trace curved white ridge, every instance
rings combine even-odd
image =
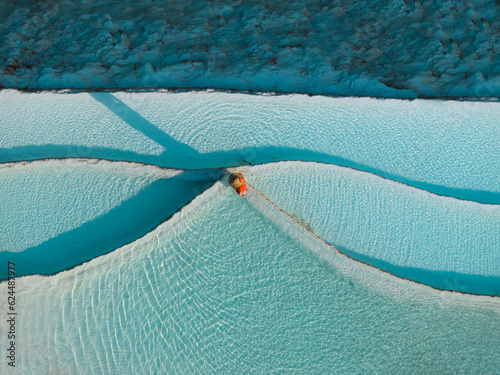
[[[37,173],[43,170],[49,170],[53,171],[63,168],[70,168],[76,171],[86,171],[91,170],[97,173],[106,173],[111,176],[124,177],[133,177],[154,180],[161,178],[169,178],[181,174],[183,170],[163,168],[153,165],[148,165],[131,161],[118,161],[89,158],[74,158],[52,159],[47,158],[42,160],[0,163],[0,173],[8,173],[8,168],[12,174],[21,171],[25,173]]]
[[[436,303],[453,306],[478,306],[500,312],[500,299],[495,297],[464,294],[446,290],[437,290],[428,286],[395,276],[371,266],[357,261],[341,253],[334,247],[323,240],[272,203],[251,187],[250,192],[247,196],[252,205],[276,225],[285,233],[315,253],[321,259],[327,261],[329,265],[348,277],[353,279],[381,294],[387,295],[393,298],[399,298],[428,303]]]
[[[176,177],[188,182],[205,180],[209,179],[206,171],[191,171],[187,172],[136,163],[119,162],[91,159],[66,159],[64,160],[45,160],[32,162],[10,163],[0,164],[0,207],[0,221],[4,224],[0,233],[1,251],[19,252],[42,243],[61,234],[77,228],[106,214],[138,194],[156,180]]]
[[[291,162],[281,162],[265,165],[241,168],[249,183],[284,211],[291,215],[321,238],[349,256],[400,276],[436,287],[471,293],[499,294],[500,287],[500,205],[487,205],[438,196],[363,172],[335,166],[313,163]]]
[[[89,163],[69,160],[65,161],[42,161],[27,163],[4,164],[0,169],[1,202],[0,221],[6,224],[0,235],[0,240],[3,245],[2,251],[19,252],[39,244],[62,233],[73,229],[106,213],[138,193],[153,181],[150,173],[140,175],[131,168],[129,176],[123,168],[108,162]]]

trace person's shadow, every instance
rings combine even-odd
[[[201,158],[202,156],[197,150],[183,143],[178,141],[164,131],[160,129],[113,95],[109,93],[89,93],[93,98],[108,108],[112,112],[122,119],[126,124],[135,129],[164,148],[163,154],[164,157],[168,155],[170,159],[175,158],[186,160],[196,160]]]
[[[162,130],[110,93],[89,93],[93,98],[102,104],[119,117],[127,124],[164,148],[164,151],[159,155],[149,155],[149,163],[161,166],[167,166],[184,169],[219,168],[244,164],[252,164],[252,162],[244,159],[255,159],[255,148],[249,147],[242,149],[238,149],[227,151],[218,151],[202,154],[197,150],[190,146],[177,140],[172,136]]]

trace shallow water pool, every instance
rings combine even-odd
[[[15,373],[31,374],[286,373],[382,373],[387,374],[444,373],[495,373],[500,366],[500,306],[499,293],[500,204],[500,103],[466,103],[443,101],[408,101],[313,97],[301,95],[249,95],[211,92],[31,93],[0,91],[0,221],[2,225],[0,263],[16,263],[17,363]],[[251,187],[246,199],[236,195],[225,183],[229,167],[244,172]],[[8,347],[6,310],[0,310],[1,347]],[[7,282],[0,282],[0,295],[7,295]],[[436,290],[428,286],[471,294]]]
[[[224,186],[218,183],[171,219],[140,240],[74,269],[50,277],[30,276],[18,280],[19,337],[24,338],[18,352],[19,370],[26,374],[53,373],[97,374],[106,373],[154,374],[159,373],[383,373],[391,374],[420,373],[494,373],[500,364],[495,348],[500,345],[500,305],[496,298],[457,295],[411,284],[382,274],[376,275],[365,266],[328,256],[319,258],[315,250],[294,239],[294,234],[301,228],[284,227],[270,219],[271,208],[261,205],[258,210],[252,203],[256,198],[242,199]],[[355,274],[371,275],[367,286]]]

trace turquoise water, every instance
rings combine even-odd
[[[284,228],[269,219],[266,206],[255,209],[256,198],[243,199],[218,183],[171,219],[140,240],[76,268],[47,278],[35,276],[18,279],[18,331],[22,341],[17,354],[19,365],[15,373],[32,374],[61,373],[67,374],[250,373],[374,373],[397,374],[434,373],[496,373],[500,367],[500,359],[496,348],[500,347],[500,306],[497,299],[467,296],[435,291],[387,276],[346,259],[333,263],[319,259],[314,250],[295,240],[293,235],[299,228]],[[365,274],[370,276],[369,287],[350,275]],[[350,268],[343,269],[335,263],[348,264]]]
[[[81,157],[85,159],[41,161],[0,165],[0,243],[0,263],[15,261],[17,275],[40,274],[17,278],[17,374],[300,373],[358,373],[413,374],[497,373],[500,366],[500,303],[498,297],[467,295],[437,290],[405,280],[410,279],[439,288],[482,294],[498,294],[500,274],[499,151],[500,120],[498,103],[465,103],[438,101],[404,101],[215,93],[53,93],[31,94],[0,91],[0,162],[51,157]],[[329,163],[286,162],[239,168],[253,185],[303,226],[294,221],[251,189],[246,199],[237,196],[220,178],[225,170],[168,170],[141,164],[91,160],[86,157],[143,162],[179,168],[209,168],[295,159]],[[7,347],[6,310],[0,310],[0,335],[3,348]],[[322,240],[338,247],[343,253],[403,278],[396,277],[343,256]],[[1,282],[0,294],[7,295],[6,282]]]

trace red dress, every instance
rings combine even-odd
[[[241,183],[242,181],[242,185],[239,187],[235,189],[238,194],[242,196],[245,196],[246,185],[245,182],[240,180]]]

